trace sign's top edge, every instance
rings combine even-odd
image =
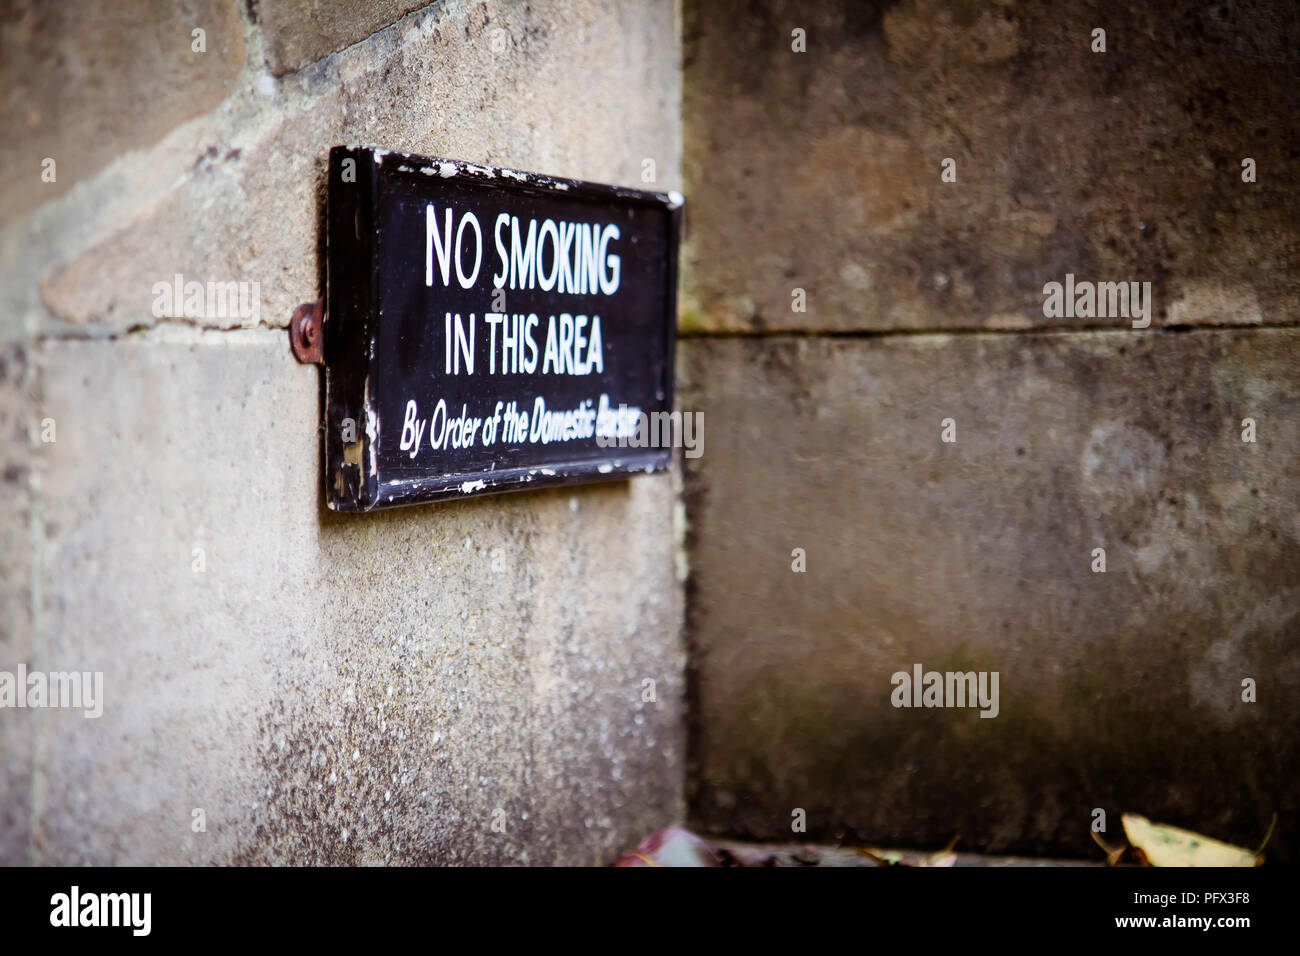
[[[571,190],[586,194],[601,193],[610,197],[663,204],[672,212],[684,206],[685,198],[679,191],[657,192],[523,171],[510,168],[437,157],[430,157],[393,150],[371,144],[348,144],[343,147],[351,151],[368,151],[378,168],[390,168],[398,171],[417,172],[442,178],[480,181],[497,179],[547,190],[562,194]]]

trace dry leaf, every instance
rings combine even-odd
[[[872,848],[856,848],[856,852],[871,859],[880,866],[935,867],[953,867],[958,857],[951,851],[960,837],[954,837],[950,844],[942,850],[930,854],[909,852],[894,850],[880,850]]]
[[[1162,867],[1252,867],[1257,865],[1257,855],[1249,850],[1212,839],[1194,832],[1167,825],[1153,823],[1143,816],[1123,813],[1122,820],[1124,829],[1130,843],[1142,851],[1150,865]]]
[[[1091,831],[1091,835],[1094,840],[1103,850],[1106,854],[1108,866],[1115,866],[1124,855],[1128,848],[1127,845],[1122,845],[1116,848],[1109,847],[1098,835],[1095,831]]]

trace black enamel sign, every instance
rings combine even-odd
[[[678,235],[682,198],[364,147],[336,147],[330,153],[324,358],[326,367],[326,482],[329,507],[354,512],[454,497],[605,479],[666,468],[672,449],[637,442],[638,420],[672,410]]]

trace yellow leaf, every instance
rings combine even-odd
[[[1147,818],[1134,814],[1123,814],[1122,819],[1124,829],[1129,841],[1143,852],[1151,866],[1172,867],[1252,867],[1257,864],[1256,855],[1249,850],[1208,838],[1194,832],[1167,825],[1151,823]]]

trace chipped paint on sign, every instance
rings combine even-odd
[[[640,416],[671,411],[680,197],[367,147],[339,147],[331,151],[325,338],[327,502],[332,509],[354,511],[529,487],[586,482],[664,470],[672,450],[617,441]],[[340,441],[340,423],[348,418],[364,421],[363,433],[351,444]],[[333,172],[345,161],[355,163],[357,176],[346,182]]]

